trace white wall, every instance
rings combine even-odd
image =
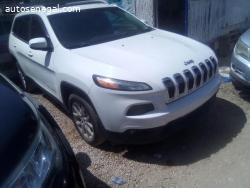
[[[135,0],[136,12],[136,14],[135,15],[140,19],[146,20],[147,21],[149,25],[154,26],[154,0]]]

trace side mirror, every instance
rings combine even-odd
[[[45,38],[41,37],[39,38],[35,38],[30,40],[29,42],[29,46],[31,49],[40,50],[48,50],[48,44]]]

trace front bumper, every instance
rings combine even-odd
[[[117,133],[109,131],[106,131],[109,140],[115,144],[146,144],[159,141],[164,139],[173,134],[187,127],[194,121],[202,114],[212,106],[216,99],[216,94],[212,97],[206,102],[201,106],[192,112],[163,126],[155,128],[150,129],[138,130],[133,130],[133,129],[125,131],[124,133]]]
[[[94,84],[90,90],[89,95],[107,133],[119,133],[123,134],[131,130],[148,130],[154,128],[159,128],[170,123],[171,122],[184,116],[188,115],[208,101],[213,95],[215,95],[219,88],[221,80],[219,73],[217,72],[213,78],[208,82],[201,87],[185,96],[175,101],[166,104],[165,97],[165,90],[158,89],[153,86],[154,90],[145,92],[128,92],[116,91],[100,88]],[[142,105],[145,104],[153,104],[154,110],[141,115],[137,115],[131,116],[127,115],[128,110],[131,106],[138,105]]]
[[[231,62],[230,75],[230,76],[233,81],[234,82],[239,85],[242,85],[250,87],[250,62],[242,57],[238,55],[234,52],[232,56]]]
[[[229,75],[232,81],[233,82],[240,86],[243,86],[250,87],[250,83],[245,80],[245,79],[240,76],[236,74],[235,73],[234,71],[230,70],[230,74]]]

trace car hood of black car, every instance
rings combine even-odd
[[[37,123],[37,119],[33,111],[29,105],[22,99],[22,95],[7,81],[0,75],[0,167],[0,186],[3,181],[12,171],[18,164],[25,154],[29,149],[33,139],[34,139],[38,129]]]

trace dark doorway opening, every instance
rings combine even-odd
[[[182,35],[186,35],[185,25],[186,13],[186,6],[185,4],[186,0],[157,0],[157,12],[158,22],[157,27],[161,29],[177,33]]]

